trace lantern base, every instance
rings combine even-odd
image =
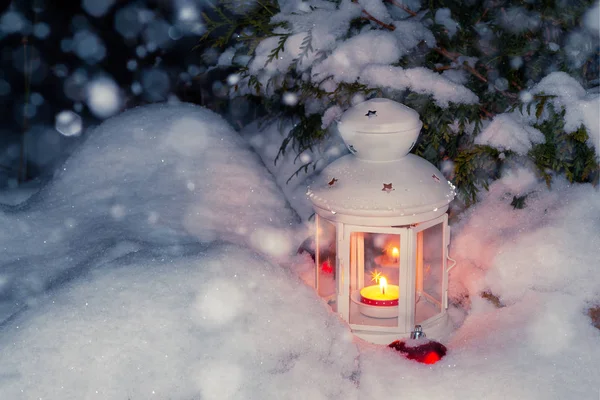
[[[369,305],[362,302],[361,299],[360,291],[354,291],[351,296],[351,300],[358,305],[358,308],[361,314],[369,317],[381,319],[396,318],[398,317],[398,306],[379,306]]]
[[[406,339],[410,337],[410,332],[396,332],[374,331],[367,329],[370,327],[354,324],[350,324],[351,328],[354,335],[370,343],[384,345],[388,345],[393,342],[400,339]],[[453,330],[453,326],[448,314],[445,312],[420,324],[423,330],[427,335],[427,338],[442,342],[446,340]]]

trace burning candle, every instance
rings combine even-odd
[[[397,247],[393,247],[391,251],[391,255],[394,262],[397,262],[399,258],[399,249]]]
[[[365,287],[360,290],[360,299],[361,303],[369,305],[386,307],[389,306],[398,306],[399,290],[399,286],[388,284],[386,278],[379,275],[379,273],[375,273],[374,278],[378,284]]]
[[[386,245],[382,254],[374,258],[376,264],[382,267],[398,267],[400,253],[399,248],[390,244]]]

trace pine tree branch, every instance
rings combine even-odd
[[[268,9],[268,7],[260,1],[257,1],[257,2],[266,12],[272,16],[276,15],[275,14],[275,13]]]
[[[362,11],[365,16],[362,18],[372,21],[385,28],[391,31],[393,31],[396,29],[394,25],[388,24],[387,24],[376,18],[371,14],[365,10]]]
[[[474,76],[481,81],[489,84],[489,80],[476,70],[476,69],[465,63],[461,66]],[[460,55],[459,53],[451,53],[443,48],[434,48],[433,50],[454,62],[456,62]],[[501,93],[506,97],[510,99],[517,99],[518,95],[498,89],[495,85],[493,85],[497,91]]]
[[[394,25],[388,24],[376,18],[370,13],[363,9],[362,11],[365,16],[363,18],[371,21],[393,32],[396,29]],[[447,58],[455,62],[462,55],[459,53],[452,53],[447,50],[443,48],[435,47],[437,48],[432,49]],[[489,83],[488,79],[485,77],[474,68],[467,64],[463,64],[462,67],[481,81],[485,83]],[[519,97],[515,94],[498,89],[494,84],[495,88],[506,97],[513,100]],[[396,0],[385,0],[388,2],[394,1]]]
[[[413,17],[417,16],[417,13],[411,10],[406,6],[402,4],[397,2],[397,0],[384,0],[384,1],[397,7],[401,9]]]
[[[473,25],[477,25],[486,15],[489,10],[489,8],[486,8],[482,14],[478,19]]]

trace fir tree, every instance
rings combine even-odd
[[[597,182],[599,167],[594,147],[585,124],[565,127],[566,107],[555,94],[531,90],[551,72],[563,71],[584,91],[598,85],[598,38],[581,27],[582,17],[593,4],[592,0],[569,2],[562,0],[476,0],[454,1],[432,0],[419,3],[394,0],[294,3],[261,1],[242,17],[236,14],[237,2],[222,1],[205,16],[208,29],[204,37],[216,46],[232,46],[240,60],[239,69],[242,79],[233,89],[232,96],[249,96],[262,104],[265,118],[293,120],[294,128],[287,132],[280,148],[280,155],[290,150],[299,154],[317,144],[332,131],[323,116],[328,110],[349,108],[357,95],[366,98],[381,96],[399,101],[418,111],[424,124],[420,140],[413,150],[439,167],[444,161],[453,166],[450,178],[458,187],[466,205],[476,202],[478,191],[498,176],[504,163],[511,159],[529,160],[550,186],[554,174],[562,174],[574,182]],[[424,68],[444,77],[477,96],[477,101],[439,101],[433,94],[409,84],[404,88],[392,87],[363,80],[359,77],[352,81],[336,80],[332,77],[315,74],[315,67],[338,49],[366,32],[395,32],[403,49],[399,57],[388,64],[402,72]],[[533,142],[525,153],[491,144],[476,138],[495,116],[509,113],[527,128],[543,134],[543,142]],[[330,22],[323,15],[346,16],[348,22],[334,44],[319,48],[315,36],[325,31],[322,26]],[[282,99],[289,92],[299,96],[296,104],[288,105]],[[287,10],[279,8],[280,4],[305,5],[302,9]],[[414,26],[412,37],[405,40],[400,33]],[[296,173],[309,170],[311,163],[300,166]],[[256,67],[259,61],[262,68],[272,70],[268,75]],[[524,199],[514,204],[524,206]]]

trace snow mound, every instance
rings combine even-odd
[[[236,132],[219,116],[208,110],[187,104],[173,105],[160,104],[137,108],[106,121],[87,136],[88,140],[67,161],[55,179],[23,207],[0,209],[0,282],[0,300],[11,300],[21,306],[26,299],[53,285],[72,278],[83,268],[95,268],[88,260],[94,255],[103,254],[106,258],[101,263],[148,246],[184,246],[190,243],[218,241],[234,242],[274,256],[280,256],[291,252],[290,228],[296,217],[259,158]]]
[[[194,256],[157,258],[149,254],[140,254],[114,262],[44,297],[42,304],[19,315],[3,331],[0,340],[0,390],[3,398],[15,400],[36,398],[179,399],[321,399],[348,398],[355,389],[354,376],[358,351],[348,330],[309,288],[280,268],[247,250],[229,245],[212,245],[208,252],[196,247]]]
[[[452,248],[452,253],[459,263],[470,268],[464,268],[470,273],[458,277],[469,290],[471,297],[485,290],[491,290],[505,304],[516,304],[531,293],[555,293],[572,297],[573,307],[584,313],[587,305],[599,302],[600,284],[596,278],[598,269],[597,252],[589,249],[600,249],[600,197],[597,189],[590,185],[570,184],[563,179],[556,179],[551,191],[542,183],[534,182],[525,174],[513,171],[491,185],[485,199],[472,210],[457,228],[459,232]],[[515,185],[515,177],[529,180],[529,185]],[[514,207],[517,198],[523,198],[522,209]]]

